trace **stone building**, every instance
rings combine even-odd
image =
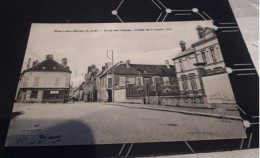
[[[198,37],[198,41],[192,44],[188,49],[184,41],[180,41],[181,51],[177,56],[172,59],[176,68],[177,76],[180,89],[181,96],[184,97],[183,102],[206,103],[234,103],[235,101],[233,93],[225,67],[225,65],[222,54],[216,34],[214,29],[206,27],[197,26]]]
[[[167,60],[165,65],[159,65],[131,64],[129,59],[125,62],[120,62],[105,71],[99,75],[100,79],[100,86],[103,90],[100,96],[100,100],[111,102],[127,102],[144,103],[148,103],[149,97],[147,96],[175,95],[179,95],[179,89],[178,85],[174,66],[169,64]]]
[[[45,60],[39,63],[35,61],[32,67],[30,67],[22,72],[19,83],[18,90],[16,98],[17,102],[43,103],[50,102],[65,102],[69,100],[69,94],[70,82],[71,72],[67,64],[67,59],[63,57],[61,64],[57,62],[53,59],[53,55],[47,55]]]

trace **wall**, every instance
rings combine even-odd
[[[107,101],[108,97],[108,93],[106,88],[102,88],[99,92],[99,95],[98,100],[102,102]]]
[[[22,77],[21,81],[20,88],[36,88],[34,87],[41,88],[69,88],[70,79],[70,75],[72,75],[68,72],[25,72],[25,73]],[[39,82],[38,86],[35,86],[34,84],[36,76],[37,77],[39,77]],[[59,85],[55,85],[56,79],[57,78],[59,78]],[[27,79],[27,85],[24,85],[24,82],[27,77],[28,81]]]
[[[204,100],[207,99],[201,96],[193,97],[189,97],[171,96],[149,96],[148,99],[148,104],[158,105],[175,106],[183,107],[200,108],[213,108],[213,105],[209,104]]]
[[[183,64],[183,71],[191,70],[196,68],[197,67],[193,64],[197,63],[196,57],[194,52],[193,54],[192,52],[192,54],[184,56],[175,60],[174,59],[175,64],[175,68],[177,73],[181,72],[180,65],[179,61],[181,60]]]
[[[207,101],[205,97],[200,96],[188,97],[177,97],[165,96],[161,96],[160,99],[160,103],[161,105],[174,106],[184,107],[199,108],[214,108],[214,106],[204,101]]]
[[[126,89],[121,89],[119,90],[115,90],[114,92],[115,96],[114,101],[117,102],[125,102],[126,100]]]
[[[148,99],[148,104],[154,104],[159,105],[160,103],[160,97],[158,96],[149,96]]]
[[[144,104],[144,98],[136,98],[132,97],[134,98],[128,98],[127,97],[126,102],[131,103],[140,104]]]
[[[205,91],[208,101],[208,103],[236,103],[234,96],[227,73],[223,73],[223,74],[214,75],[210,76],[206,76],[202,77],[203,82]]]

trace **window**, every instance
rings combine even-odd
[[[201,52],[202,56],[203,62],[207,63],[205,52]]]
[[[141,86],[142,84],[142,78],[141,77],[137,77],[136,80],[136,84],[137,86]]]
[[[217,61],[223,61],[223,59],[221,51],[218,46],[217,48],[216,46],[215,53],[215,54]]]
[[[31,95],[30,98],[37,98],[38,96],[38,91],[31,91]]]
[[[39,86],[39,77],[35,77],[34,84],[33,86]]]
[[[60,99],[61,97],[60,98],[61,94],[60,96],[60,91],[50,91],[49,94],[49,99]]]
[[[59,86],[60,78],[56,78],[55,82],[55,86]]]
[[[186,60],[186,67],[187,69],[191,69],[190,57],[187,57]]]
[[[169,78],[170,77],[163,77],[163,84],[166,85],[170,85]]]
[[[187,76],[183,76],[181,77],[182,79],[183,90],[185,91],[188,91],[189,89],[188,90],[188,85],[187,80],[188,80]]]
[[[216,55],[214,49],[215,48],[210,48],[210,50],[212,57],[214,63],[217,62]]]
[[[28,80],[28,78],[26,77],[24,77],[23,82],[23,86],[27,86]]]
[[[183,61],[181,59],[179,62],[180,66],[180,70],[183,71],[184,70]]]
[[[189,76],[191,84],[193,90],[196,90],[197,88],[195,77],[195,74],[190,74]]]
[[[160,84],[160,78],[161,80],[160,76],[154,76],[152,77],[153,85]]]
[[[112,88],[112,78],[108,78],[108,88]]]

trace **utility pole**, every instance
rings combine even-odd
[[[112,102],[114,102],[114,74],[113,70],[114,62],[113,55],[113,50],[107,50],[107,58],[111,60],[112,62],[112,68],[111,66],[112,74]],[[112,53],[112,58],[109,58],[109,51],[111,51]]]

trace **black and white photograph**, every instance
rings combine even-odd
[[[153,22],[131,23],[69,23],[36,23],[32,24],[15,97],[12,115],[5,144],[5,146],[48,146],[140,143],[230,139],[247,138],[233,91],[223,56],[223,52],[216,33],[216,29],[211,20],[197,21],[168,22],[160,23]]]

